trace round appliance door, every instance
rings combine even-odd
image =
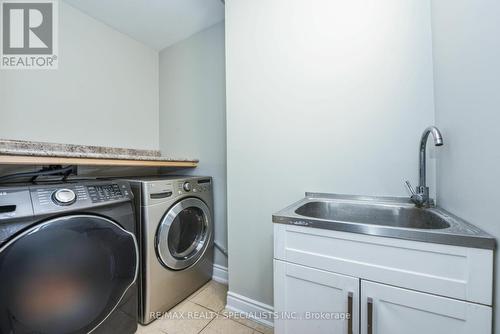
[[[95,329],[112,313],[126,293],[136,280],[138,268],[138,250],[135,236],[109,219],[91,215],[73,215],[49,220],[27,230],[0,247],[0,333],[33,333],[50,334],[89,333]]]
[[[209,208],[203,201],[195,198],[186,198],[177,203],[167,212],[159,226],[157,234],[156,247],[159,258],[163,265],[169,269],[180,270],[187,268],[194,264],[202,257],[210,242],[212,230],[212,221]]]

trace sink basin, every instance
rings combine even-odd
[[[342,203],[329,201],[312,201],[302,205],[295,210],[296,214],[308,217],[336,221],[378,225],[406,228],[423,229],[443,229],[451,226],[441,217],[429,210],[417,208],[413,208],[391,205],[382,205]]]
[[[426,208],[418,208],[407,198],[345,195],[316,193],[307,193],[304,198],[273,215],[273,223],[328,230],[410,240],[424,242],[488,249],[494,249],[496,244],[495,240],[492,236],[462,219],[438,207]]]

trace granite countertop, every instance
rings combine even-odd
[[[157,161],[179,161],[198,162],[198,159],[176,158],[162,156],[160,150],[153,150],[133,149],[110,147],[52,143],[14,140],[10,140],[0,139],[0,155],[11,155],[22,156],[45,157],[78,158],[126,160]]]

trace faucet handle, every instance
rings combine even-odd
[[[416,195],[416,193],[410,182],[407,180],[405,180],[405,184],[410,196],[412,196],[412,197]]]

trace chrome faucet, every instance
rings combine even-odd
[[[429,134],[432,134],[434,141],[435,146],[443,146],[443,141],[442,134],[438,128],[434,126],[430,126],[424,130],[421,139],[420,143],[419,162],[419,184],[414,190],[409,181],[405,181],[406,186],[408,190],[411,195],[411,200],[419,207],[430,207],[434,205],[433,199],[430,199],[429,192],[429,188],[426,184],[426,149],[427,141]]]

